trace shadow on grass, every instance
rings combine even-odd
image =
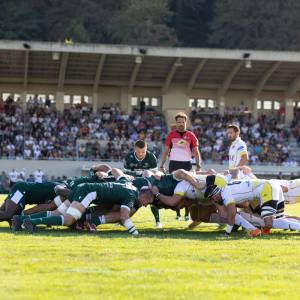
[[[290,232],[280,231],[272,232],[267,235],[259,236],[255,238],[250,238],[244,233],[240,231],[232,233],[229,238],[220,237],[219,235],[224,233],[224,231],[214,231],[203,228],[203,230],[198,230],[194,231],[171,227],[160,229],[139,229],[140,234],[146,234],[138,236],[137,238],[164,239],[185,239],[189,240],[212,241],[218,240],[223,241],[229,241],[227,242],[243,239],[256,239],[273,240],[271,239],[280,240],[286,240],[298,238],[300,239],[298,232]],[[48,228],[44,226],[38,226],[34,236],[59,237],[64,237],[62,236],[72,237],[87,236],[111,239],[120,238],[126,239],[134,237],[124,229],[108,229],[106,228],[101,230],[101,227],[97,227],[98,233],[91,233],[86,230],[82,231],[78,231],[63,227],[58,227]],[[11,234],[19,236],[28,235],[27,230],[23,228],[23,230],[18,232],[13,232],[7,227],[0,227],[0,233]]]

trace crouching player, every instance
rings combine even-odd
[[[39,205],[39,209],[44,210],[45,208],[50,210],[54,209],[61,204],[61,200],[58,196],[66,197],[71,191],[67,189],[65,185],[58,182],[35,183],[23,182],[23,181],[15,184],[11,189],[5,201],[2,205],[0,209],[0,221],[9,221],[15,215],[19,215],[24,209],[27,204],[30,205],[36,204]],[[29,213],[37,211],[35,208],[31,208]],[[48,201],[55,198],[55,200],[48,203]]]
[[[24,224],[29,233],[33,233],[35,229],[35,226],[40,224],[51,225],[70,226],[83,216],[82,215],[92,202],[98,205],[113,204],[117,204],[121,206],[121,221],[128,232],[134,235],[138,235],[138,232],[134,226],[130,218],[130,210],[136,203],[140,206],[146,206],[153,202],[153,194],[151,190],[147,185],[140,190],[132,185],[130,181],[125,178],[121,178],[117,183],[110,183],[112,182],[96,184],[90,183],[79,185],[67,198],[71,204],[68,208],[64,216],[60,215],[56,215],[48,217],[36,219],[28,218],[24,220]]]
[[[296,220],[282,219],[284,215],[284,205],[283,194],[281,186],[273,181],[257,180],[251,181],[234,181],[230,183],[225,187],[221,189],[220,187],[214,185],[207,188],[205,195],[208,198],[217,205],[218,210],[222,217],[227,219],[226,236],[229,236],[236,219],[236,204],[244,203],[255,199],[259,204],[261,208],[261,216],[263,217],[265,225],[263,232],[265,234],[269,233],[271,228],[282,229],[291,229],[300,230],[300,224]],[[257,232],[252,232],[251,236],[255,236],[261,233],[257,229]],[[225,209],[221,206],[224,204],[227,205]]]

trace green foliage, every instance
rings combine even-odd
[[[139,231],[146,234],[144,237],[134,238],[122,227],[112,228],[112,224],[97,227],[98,233],[94,234],[72,231],[64,227],[58,230],[40,226],[36,234],[30,235],[25,231],[14,233],[10,231],[6,222],[0,223],[0,298],[7,300],[17,299],[28,300],[40,300],[51,299],[60,300],[71,299],[75,300],[122,299],[194,299],[271,300],[299,299],[300,261],[299,255],[300,239],[298,232],[274,230],[267,236],[248,238],[241,232],[233,233],[230,239],[217,237],[222,231],[214,231],[216,224],[202,224],[194,230],[185,230],[180,227],[187,226],[187,222],[174,220],[175,215],[174,211],[160,211],[164,228],[160,229],[153,229],[155,223],[149,208],[142,208],[132,219]],[[287,205],[287,213],[300,215],[299,205]]]
[[[271,0],[254,0],[250,1],[246,0],[216,0],[215,17],[211,24],[211,29],[213,32],[208,42],[223,48],[256,49],[269,50],[294,50],[299,51],[300,47],[300,21],[299,17],[300,7],[300,1]]]
[[[170,25],[176,29],[178,39],[183,42],[185,47],[209,47],[207,42],[210,31],[208,25],[208,23],[212,20],[213,16],[213,8],[215,0],[172,0],[171,11],[177,12]]]
[[[35,8],[24,2],[17,5],[11,2],[0,2],[0,39],[15,40],[41,40],[41,20],[36,12]]]
[[[113,16],[111,21],[108,25],[108,32],[113,42],[124,44],[135,44],[159,46],[173,46],[178,44],[178,41],[176,37],[175,30],[167,26],[166,24],[174,14],[169,9],[168,0],[130,0],[125,6],[123,10],[119,11]]]
[[[63,40],[67,39],[70,40],[75,43],[89,43],[90,41],[90,36],[89,36],[87,31],[82,23],[78,24],[76,20],[74,19],[72,20],[71,20],[70,24],[67,28],[64,35],[64,39]]]

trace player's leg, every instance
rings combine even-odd
[[[156,224],[155,227],[156,228],[162,228],[162,225],[160,219],[160,214],[159,210],[155,207],[151,205],[150,204],[150,208],[153,215],[155,219]]]
[[[104,215],[97,217],[93,217],[92,219],[84,221],[84,226],[91,232],[95,232],[97,231],[96,228],[98,225],[102,225],[104,224],[120,222],[121,214],[120,210],[120,206],[117,207],[119,207],[119,211],[112,211]],[[135,214],[138,209],[138,206],[134,206],[136,207],[131,208],[129,216],[130,216],[130,218]]]
[[[19,214],[20,214],[22,210],[18,204],[14,201],[10,199],[6,199],[5,206],[5,211],[0,211],[0,222],[5,221],[10,221],[14,215]],[[14,198],[13,196],[12,198]]]
[[[66,205],[63,203],[57,210],[63,215],[52,215],[48,217],[45,217],[33,219],[25,219],[24,224],[27,229],[29,233],[33,233],[35,226],[40,224],[47,225],[70,226],[78,220],[86,210],[86,209],[96,197],[95,192],[90,191],[90,186],[85,185],[76,187],[68,197],[68,200],[73,203],[67,208],[67,212],[65,209],[61,212],[60,209],[62,205]]]

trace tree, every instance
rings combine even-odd
[[[172,0],[171,5],[171,10],[176,12],[170,25],[171,27],[175,28],[177,33],[177,37],[179,41],[183,42],[183,46],[188,47],[208,47],[208,39],[210,32],[211,34],[208,24],[213,18],[213,12],[214,4],[215,0]]]
[[[292,0],[288,1],[282,0],[225,0],[216,0],[215,17],[209,26],[213,32],[209,39],[210,44],[224,48],[254,49],[269,50],[290,50],[299,51],[300,47],[300,21],[299,17],[300,9],[300,1]]]
[[[89,43],[90,41],[90,37],[87,32],[82,23],[78,24],[76,20],[74,18],[70,23],[64,34],[64,36],[63,40],[68,39],[68,40],[72,40],[72,42],[81,43]]]
[[[23,2],[19,6],[11,2],[0,3],[0,39],[15,40],[41,40],[41,20],[38,15],[35,9],[31,6]]]
[[[117,11],[108,25],[107,30],[113,43],[128,44],[136,44],[158,46],[172,46],[180,44],[177,39],[175,30],[167,26],[167,25],[174,13],[169,10],[168,0],[132,0],[125,2],[123,10]]]

